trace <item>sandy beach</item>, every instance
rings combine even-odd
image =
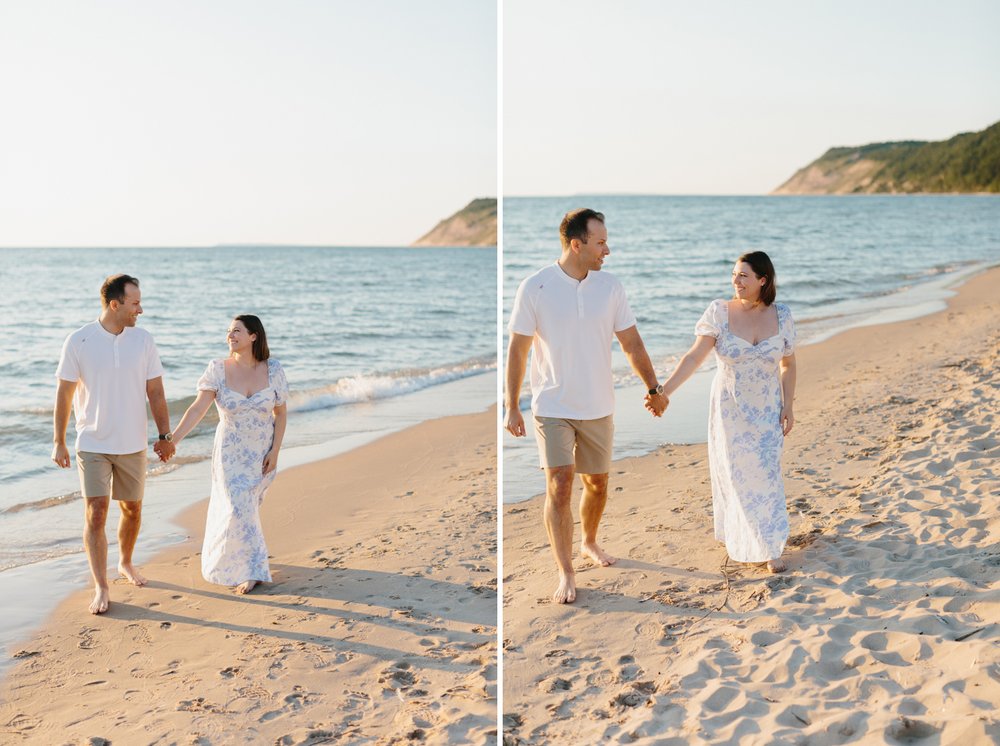
[[[84,588],[61,604],[36,635],[13,652],[17,660],[0,688],[0,742],[49,744],[412,743],[488,743],[496,741],[496,488],[495,407],[484,412],[425,422],[334,458],[280,472],[261,509],[275,581],[244,597],[201,579],[199,554],[206,501],[179,517],[191,538],[142,564],[150,585],[140,589],[119,581],[112,584],[112,608],[99,618],[85,612],[92,591]]]
[[[541,519],[542,497],[504,508],[504,742],[508,744],[648,743],[681,744],[1000,743],[1000,531],[997,420],[1000,402],[996,372],[1000,350],[1000,269],[993,268],[959,286],[945,311],[909,321],[857,328],[798,350],[797,422],[785,445],[784,470],[791,525],[786,574],[770,575],[760,567],[727,563],[725,548],[713,540],[706,445],[666,446],[647,456],[615,461],[600,543],[620,561],[608,569],[577,561],[578,600],[568,607],[549,602],[557,578]]]

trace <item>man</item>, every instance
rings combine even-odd
[[[110,498],[117,501],[121,510],[118,532],[120,558],[117,571],[131,583],[140,587],[147,582],[134,566],[131,558],[139,531],[146,466],[147,422],[145,401],[147,397],[160,437],[153,449],[164,462],[175,454],[170,438],[169,415],[162,382],[162,367],[151,334],[134,326],[142,311],[138,279],[122,274],[108,277],[101,287],[102,312],[99,319],[66,337],[57,371],[58,387],[55,405],[53,462],[65,469],[71,464],[65,438],[71,403],[75,412],[77,464],[86,505],[84,543],[96,591],[88,610],[95,615],[106,612],[110,603],[107,570],[108,547],[105,528]]]
[[[583,485],[580,513],[582,532],[581,554],[605,567],[616,561],[597,544],[597,531],[606,503],[613,434],[614,388],[611,363],[611,344],[616,336],[631,366],[649,390],[645,404],[655,416],[661,416],[668,404],[640,336],[620,281],[600,269],[609,252],[603,214],[586,208],[566,213],[560,226],[562,253],[558,261],[524,280],[517,291],[509,326],[510,337],[506,375],[505,428],[516,437],[525,436],[525,425],[519,409],[520,391],[530,350],[533,350],[530,380],[534,421],[541,463],[546,475],[545,524],[559,573],[559,584],[552,598],[557,603],[570,603],[576,599],[575,573],[572,562],[573,526],[570,502],[575,472],[580,474]]]

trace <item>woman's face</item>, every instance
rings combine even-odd
[[[764,283],[765,279],[755,274],[749,263],[745,262],[737,262],[734,267],[732,273],[732,282],[736,299],[753,302],[758,300]]]
[[[252,351],[252,345],[257,336],[249,333],[243,323],[237,319],[231,322],[227,334],[227,341],[231,352],[236,353],[248,353]]]

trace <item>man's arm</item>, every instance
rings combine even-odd
[[[53,419],[54,433],[53,439],[54,445],[51,460],[62,468],[68,468],[70,464],[70,457],[66,443],[66,434],[73,397],[78,382],[59,379]]]
[[[146,393],[150,408],[158,433],[165,434],[170,432],[169,414],[161,376],[146,380]],[[173,443],[161,440],[154,445],[154,450],[162,461],[167,461],[173,456],[176,449]]]
[[[615,333],[630,365],[635,373],[643,382],[647,390],[651,390],[657,387],[658,382],[654,367],[638,331],[637,326],[633,326]],[[649,410],[656,416],[661,416],[669,403],[668,398],[661,394],[646,396]]]
[[[505,429],[516,437],[523,437],[526,433],[523,418],[519,406],[521,386],[524,378],[533,337],[511,332],[508,350],[506,371],[505,404]]]

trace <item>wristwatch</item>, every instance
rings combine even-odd
[[[650,396],[657,395],[663,395],[663,384],[659,384],[654,388],[648,389],[648,393]]]
[[[165,434],[159,434],[158,440],[163,441],[172,442],[172,434],[173,433],[169,432]]]

